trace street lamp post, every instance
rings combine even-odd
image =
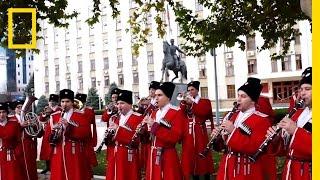
[[[216,57],[216,48],[212,48],[214,49],[211,49],[210,53],[214,58],[214,70],[215,76],[214,74],[215,80],[215,99],[216,115],[216,123],[219,124],[219,105],[218,92],[218,88],[217,73]]]
[[[100,81],[97,81],[98,85],[98,100],[99,106],[99,110],[101,110],[101,106],[100,93]]]

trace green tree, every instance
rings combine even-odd
[[[90,88],[88,92],[87,100],[86,105],[93,107],[95,109],[99,109],[99,95],[97,94],[97,90],[94,88]]]
[[[36,114],[38,114],[43,111],[44,107],[48,105],[48,98],[47,100],[46,96],[42,95],[38,100],[38,102],[36,108]]]
[[[111,94],[112,90],[115,90],[113,89],[118,88],[117,84],[114,82],[110,84],[110,87],[107,94],[105,96],[105,104],[108,105],[111,100]]]
[[[24,96],[27,97],[25,96],[29,96],[33,95],[34,91],[34,74],[32,74],[26,87],[24,91]]]
[[[229,48],[238,43],[241,49],[245,49],[245,42],[239,37],[244,36],[253,36],[255,31],[260,32],[265,44],[258,48],[261,50],[271,48],[277,43],[280,38],[283,39],[283,55],[287,52],[290,43],[294,36],[299,33],[293,26],[300,20],[310,19],[301,11],[300,4],[300,0],[240,0],[236,1],[232,0],[198,0],[198,3],[211,12],[208,16],[204,18],[200,16],[195,12],[183,6],[180,0],[164,0],[150,1],[134,0],[138,5],[130,14],[130,18],[128,22],[131,28],[126,30],[132,34],[133,45],[132,49],[137,54],[140,47],[147,43],[147,37],[151,30],[147,24],[148,15],[151,11],[156,12],[154,20],[157,25],[157,30],[160,38],[167,33],[166,10],[170,8],[174,11],[176,17],[175,21],[179,24],[180,36],[185,40],[181,45],[188,55],[199,56],[211,49],[226,44]],[[0,39],[3,46],[7,46],[7,9],[11,8],[24,7],[37,8],[37,19],[47,19],[49,23],[53,24],[57,27],[68,27],[68,20],[77,16],[78,12],[67,13],[66,9],[68,5],[68,0],[44,1],[38,1],[32,0],[28,1],[12,0],[10,1],[2,1],[0,4]],[[14,19],[15,29],[15,42],[24,42],[30,40],[26,33],[31,27],[31,21],[26,20],[27,16],[22,16],[18,14]],[[92,0],[93,4],[93,16],[86,20],[90,26],[99,21],[101,0]],[[121,13],[117,7],[121,5],[119,0],[109,0],[109,5],[112,9],[112,15],[114,19]],[[37,31],[41,30],[38,20],[37,22]],[[15,50],[19,54],[24,50]]]

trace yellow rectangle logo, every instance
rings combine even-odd
[[[11,49],[36,49],[36,8],[8,8],[8,48]],[[31,13],[32,15],[32,26],[31,31],[32,35],[31,44],[13,44],[13,13]]]

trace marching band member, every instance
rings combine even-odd
[[[51,114],[58,111],[61,111],[61,109],[59,105],[59,95],[54,94],[50,94],[49,97],[48,107],[46,107],[43,113],[39,116],[39,120],[44,123],[44,134],[42,140],[41,148],[40,153],[40,160],[44,160],[46,163],[46,167],[42,172],[41,170],[41,174],[45,174],[46,172],[50,171],[50,158],[51,148],[49,142],[49,135],[51,131],[51,130],[49,127],[49,119]]]
[[[23,166],[23,172],[25,177],[29,180],[37,179],[38,178],[37,171],[37,166],[36,162],[37,156],[37,138],[32,137],[27,134],[24,130],[28,125],[28,122],[22,120],[21,115],[22,107],[25,101],[17,100],[14,103],[15,116],[19,123],[20,123],[21,129],[21,140],[16,149],[17,154],[17,158],[19,161],[22,168]]]
[[[106,108],[102,115],[101,119],[103,122],[107,122],[107,127],[108,125],[108,121],[109,119],[113,114],[116,108],[116,106],[114,106],[117,102],[118,95],[120,91],[120,89],[116,88],[111,91],[111,101],[107,107]],[[113,108],[111,109],[108,108]],[[113,107],[110,107],[111,106]]]
[[[256,152],[265,138],[264,136],[270,124],[269,120],[267,118],[268,116],[256,110],[255,105],[259,97],[262,87],[260,83],[260,79],[252,78],[248,78],[247,82],[238,89],[238,95],[237,102],[239,111],[233,115],[229,121],[224,121],[220,127],[227,133],[224,137],[227,150],[221,159],[217,175],[217,180],[228,179],[244,180],[251,179],[263,179],[263,175],[261,167],[262,162],[260,158],[257,162],[251,162],[248,157]],[[215,137],[219,131],[216,127],[211,134]]]
[[[278,178],[277,177],[276,156],[272,153],[272,149],[270,148],[268,149],[267,150],[265,154],[264,154],[260,157],[264,163],[263,162],[262,167],[263,177],[268,180],[275,180]],[[273,109],[272,110],[272,106],[268,97],[260,95],[260,96],[256,104],[256,110],[269,116],[267,117],[270,122],[270,124],[274,124],[275,113]]]
[[[182,157],[181,161],[184,179],[190,179],[192,176],[194,180],[199,179],[199,176],[204,176],[206,180],[210,180],[210,176],[213,172],[213,161],[211,153],[208,153],[205,158],[199,156],[199,154],[206,146],[208,142],[208,135],[206,125],[206,120],[210,119],[211,125],[211,132],[213,128],[213,116],[212,112],[211,103],[209,99],[205,99],[200,97],[198,93],[199,91],[200,81],[192,81],[187,85],[187,89],[190,96],[180,102],[180,107],[187,117],[186,119],[187,121],[185,130],[182,142]]]
[[[23,175],[22,170],[20,165],[18,161],[15,156],[15,152],[14,150],[17,146],[21,137],[20,129],[20,125],[17,120],[14,116],[11,116],[11,118],[7,116],[9,111],[6,103],[0,103],[0,179],[3,180],[9,180],[26,179],[26,176]]]
[[[281,138],[276,138],[273,140],[279,142],[274,142],[275,148],[286,152],[287,159],[286,159],[282,175],[282,179],[289,180],[308,180],[312,179],[311,172],[312,164],[311,166],[312,154],[312,68],[310,67],[303,72],[302,77],[300,81],[300,94],[301,98],[304,102],[305,107],[304,109],[300,109],[291,117],[293,118],[284,117],[277,126],[282,128]],[[266,136],[269,136],[275,133],[275,126],[269,128]],[[279,155],[281,155],[281,151],[278,151]]]
[[[116,106],[118,96],[120,91],[120,89],[116,88],[111,91],[111,101],[104,112],[101,118],[102,121],[107,123],[107,129],[109,126],[109,122],[114,120],[115,121],[119,121],[115,118],[118,113],[117,106],[117,104]],[[107,147],[106,152],[106,160],[107,164],[106,173],[107,176],[106,177],[108,180],[108,177],[114,177],[114,164],[115,160],[114,155],[114,150],[115,146],[114,141],[111,141],[106,144]],[[112,103],[113,105],[110,104]],[[109,107],[112,106],[114,107]]]
[[[89,106],[86,106],[87,96],[86,94],[77,93],[75,97],[75,99],[77,99],[81,102],[83,106],[82,109],[78,109],[84,112],[84,117],[88,120],[91,125],[90,132],[91,135],[89,139],[85,142],[84,147],[85,145],[86,156],[88,157],[89,161],[88,166],[89,164],[90,171],[93,177],[93,167],[97,166],[98,162],[95,154],[94,147],[96,147],[97,143],[97,135],[95,117],[95,113],[93,108]]]
[[[183,113],[176,107],[170,104],[170,100],[173,94],[175,87],[174,83],[168,82],[163,82],[158,88],[155,93],[156,97],[156,101],[159,109],[151,114],[151,118],[146,117],[144,120],[151,128],[152,144],[150,152],[148,159],[146,177],[147,180],[175,180],[182,179],[182,171],[180,161],[177,152],[175,148],[176,143],[181,139],[183,133],[183,129],[185,121]]]
[[[151,81],[149,87],[149,97],[152,99],[150,100],[152,105],[155,106],[156,106],[155,92],[158,87],[159,87],[160,83],[157,81]]]
[[[106,175],[106,179],[123,180],[129,179],[136,180],[140,179],[139,152],[138,148],[140,144],[130,144],[133,137],[135,133],[135,130],[140,123],[142,122],[143,118],[140,114],[133,112],[132,107],[132,92],[125,90],[121,90],[119,94],[117,102],[118,108],[120,115],[118,122],[118,124],[110,121],[109,129],[114,129],[115,133],[113,139],[116,145],[114,149],[114,156],[115,160],[114,167],[115,165],[113,177],[109,174]]]
[[[49,141],[53,149],[51,157],[51,173],[50,180],[66,180],[91,179],[89,171],[86,164],[85,153],[83,149],[83,142],[91,136],[90,131],[90,122],[85,120],[84,113],[80,111],[73,108],[74,104],[74,92],[68,89],[62,89],[59,94],[62,111],[58,111],[52,114],[50,118],[49,124],[51,129]]]

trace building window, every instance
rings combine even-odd
[[[58,81],[56,81],[56,92],[59,92],[60,90],[60,82]]]
[[[91,26],[89,28],[89,36],[93,36],[94,34],[94,28],[95,27]]]
[[[287,56],[283,58],[282,58],[281,62],[282,66],[282,71],[290,71],[291,69],[291,55],[289,55]]]
[[[153,56],[153,51],[148,51],[147,54],[148,64],[153,64],[154,63]]]
[[[290,98],[293,94],[293,92],[297,91],[299,86],[299,81],[285,81],[281,82],[274,82],[272,83],[273,91],[273,102],[276,103],[288,103],[290,100]]]
[[[279,61],[276,60],[271,60],[272,73],[273,72],[278,72],[277,62]]]
[[[78,61],[78,73],[82,73],[83,71],[82,65],[82,61]]]
[[[69,79],[67,79],[67,88],[70,89],[71,89],[71,80]]]
[[[48,77],[49,75],[49,73],[48,66],[45,66],[45,76]]]
[[[103,58],[104,64],[104,69],[109,69],[109,61],[108,57],[104,57],[106,58]]]
[[[81,31],[81,20],[77,19],[76,22],[77,36],[79,36]]]
[[[81,78],[79,78],[79,89],[82,90],[83,88],[83,79]]]
[[[249,60],[248,61],[248,74],[256,74],[257,72],[257,63],[256,59],[251,59]]]
[[[20,84],[20,80],[18,80],[18,84]]]
[[[122,86],[123,84],[124,86],[124,81],[123,74],[119,74],[118,79],[118,84]]]
[[[134,55],[132,55],[132,63],[133,67],[134,65],[138,65],[137,57]]]
[[[116,30],[121,30],[121,19],[118,17],[116,20]]]
[[[246,39],[246,41],[247,51],[251,51],[256,50],[255,37],[251,37],[247,36]]]
[[[105,32],[107,32],[107,15],[103,15],[101,16],[102,26],[102,30],[103,34]]]
[[[237,97],[235,95],[235,85],[227,85],[227,98],[229,99]]]
[[[297,54],[295,55],[296,63],[296,70],[301,70],[302,69],[302,65],[301,54]]]
[[[123,63],[122,56],[120,53],[117,57],[118,61],[118,68],[122,68],[123,67]]]
[[[206,69],[204,64],[200,64],[202,65],[199,65],[199,78],[206,78]]]
[[[200,87],[201,97],[206,98],[208,98],[208,87]]]
[[[105,82],[105,86],[110,86],[110,81],[109,76],[105,76],[105,80],[104,80]]]
[[[89,46],[90,46],[89,49],[90,47],[90,52],[94,52],[95,49],[94,48],[95,44],[91,42]]]
[[[59,65],[55,65],[55,76],[59,76]]]
[[[45,82],[45,92],[48,93],[49,91],[49,82]]]
[[[226,75],[227,77],[232,76],[234,76],[234,66],[232,61],[226,61],[225,65],[226,63]]]
[[[133,74],[133,84],[138,84],[139,82],[139,77],[137,72],[136,72],[134,73]]]
[[[296,45],[300,45],[300,36],[301,35],[297,34],[295,36],[295,43]]]
[[[18,76],[20,76],[20,72],[18,72]]]
[[[91,79],[91,86],[92,88],[96,88],[96,78],[94,77],[92,78]]]
[[[149,82],[153,81],[154,79],[154,71],[149,71],[148,74]]]
[[[93,59],[90,60],[90,65],[91,71],[94,71],[95,69],[95,60]]]

